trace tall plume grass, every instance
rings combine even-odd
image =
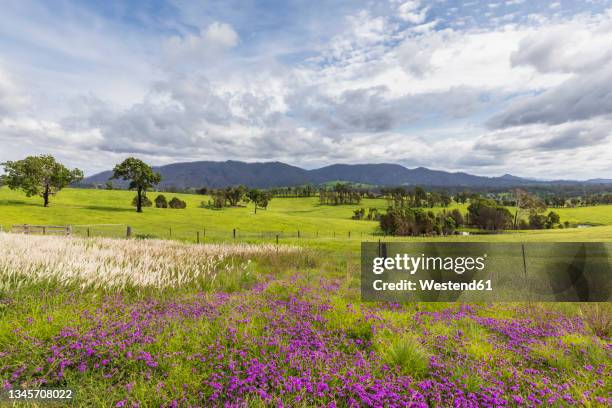
[[[118,290],[126,288],[174,288],[185,285],[197,285],[203,288],[213,287],[215,281],[224,280],[230,274],[243,276],[248,273],[252,258],[296,253],[301,250],[297,247],[268,245],[236,244],[213,244],[195,245],[163,240],[127,240],[104,238],[86,238],[20,235],[0,233],[0,292],[13,290],[24,286],[41,283],[92,289]]]

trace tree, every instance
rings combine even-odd
[[[452,201],[451,197],[447,194],[443,192],[443,193],[440,194],[441,198],[441,205],[444,207],[448,207],[452,202]]]
[[[515,192],[517,209],[515,213],[514,220],[514,227],[517,228],[518,222],[520,217],[520,213],[525,211],[529,213],[530,219],[534,217],[539,213],[546,211],[546,206],[544,202],[537,197],[532,195],[525,191],[518,188]]]
[[[76,168],[72,170],[57,162],[53,156],[49,155],[42,155],[40,156],[30,156],[22,160],[16,161],[8,161],[3,164],[5,173],[4,180],[4,184],[8,185],[10,189],[22,189],[25,193],[27,197],[36,196],[41,196],[44,201],[44,207],[48,207],[50,196],[55,194],[65,187],[72,183],[82,180],[83,176],[82,171]]]
[[[556,213],[554,211],[550,211],[548,215],[547,216],[546,227],[550,229],[554,227],[555,225],[560,223],[560,216]]]
[[[255,215],[257,212],[257,207],[261,208],[266,209],[270,200],[272,199],[272,194],[268,192],[257,189],[251,189],[246,193],[246,197],[252,202],[254,203],[254,209]]]
[[[455,208],[450,213],[450,217],[452,217],[455,222],[455,225],[458,227],[463,226],[465,222],[464,218],[460,210]]]
[[[508,228],[512,223],[512,216],[509,210],[502,206],[500,206],[492,199],[474,199],[468,207],[468,211],[471,223],[479,228],[489,230],[498,230]]]
[[[108,180],[109,181],[106,181],[105,185],[105,189],[108,190],[113,190],[114,188],[112,181]]]
[[[528,224],[531,229],[542,229],[546,226],[547,218],[545,215],[539,214],[530,214]]]
[[[251,189],[246,193],[246,197],[254,204],[254,213],[256,214],[257,212],[258,202],[262,193],[259,189]]]
[[[143,196],[147,193],[145,192],[161,181],[161,175],[158,173],[154,173],[150,166],[145,163],[141,160],[133,157],[129,157],[121,163],[115,166],[113,170],[113,175],[110,179],[115,179],[130,180],[129,189],[135,189],[137,192],[137,212],[142,212],[143,202]]]
[[[243,198],[246,192],[246,187],[239,185],[240,186],[227,187],[225,191],[226,195],[226,199],[230,202],[230,206],[237,206],[238,204]]]
[[[441,233],[445,227],[438,223],[445,221],[440,217],[436,218],[435,214],[431,211],[425,211],[419,208],[412,208],[404,206],[400,207],[393,206],[389,208],[386,213],[380,216],[380,228],[387,234],[394,235],[409,236],[430,235],[436,233]]]
[[[157,208],[168,208],[168,204],[167,200],[165,196],[161,194],[159,194],[155,199],[155,203]]]
[[[425,190],[421,187],[420,186],[416,186],[413,190],[414,200],[414,205],[417,207],[421,207],[423,206],[423,202],[427,200],[427,194]]]
[[[217,189],[219,190],[214,190],[210,193],[213,199],[213,206],[216,208],[223,208],[226,204],[227,199],[226,196],[226,191],[221,189]]]

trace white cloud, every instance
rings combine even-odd
[[[26,19],[22,16],[0,29],[2,36],[14,29],[31,48],[37,40],[50,56],[61,55],[62,66],[53,67],[54,58],[23,57],[17,46],[9,47],[7,58],[12,63],[0,71],[0,161],[27,152],[49,151],[89,170],[104,168],[128,154],[138,154],[156,164],[201,159],[283,160],[297,165],[316,166],[334,162],[390,162],[491,175],[509,172],[545,177],[558,175],[550,157],[562,158],[577,175],[595,175],[607,169],[605,149],[610,148],[610,69],[612,14],[582,15],[567,18],[532,16],[520,23],[478,28],[473,21],[463,30],[445,20],[437,5],[394,1],[390,11],[372,3],[364,9],[283,31],[290,40],[269,36],[258,40],[259,21],[190,14],[190,24],[173,24],[156,37],[118,30],[101,20],[96,29],[74,20],[54,31],[54,20],[46,21],[42,12],[34,13],[37,24],[19,32]],[[336,20],[337,27],[327,27],[323,36],[318,26]],[[82,30],[85,40],[74,39]],[[26,103],[15,105],[25,95]]]
[[[604,64],[612,60],[612,15],[610,11],[606,14],[590,17],[579,17],[571,20],[548,25],[536,30],[529,32],[520,40],[518,48],[511,56],[512,66],[530,66],[542,73],[558,72],[567,73],[583,72],[599,68]]]
[[[173,36],[165,43],[165,52],[173,64],[188,61],[198,63],[204,61],[212,63],[219,53],[235,47],[239,41],[239,37],[233,27],[226,23],[214,22],[205,29],[201,29],[198,33],[194,34],[189,33],[183,36]]]
[[[542,178],[574,179],[587,178],[609,174],[612,169],[612,116],[585,121],[580,121],[551,126],[539,124],[520,126],[491,131],[480,135],[469,152],[458,160],[464,165],[478,167],[494,172],[498,169],[512,169],[513,174],[536,176]],[[488,162],[486,166],[481,165]]]
[[[27,111],[30,101],[30,96],[26,93],[21,84],[18,84],[14,77],[10,75],[7,71],[3,69],[2,64],[0,64],[0,120],[4,117],[16,115],[15,114],[20,111]]]
[[[489,120],[488,124],[494,128],[499,128],[536,123],[557,124],[581,120],[612,114],[612,63],[611,63],[588,75],[582,75],[574,77],[559,85],[539,95],[525,97],[518,100]]]
[[[411,0],[405,2],[398,7],[398,16],[403,20],[409,22],[413,24],[421,24],[426,20],[428,9],[427,7],[421,7],[420,1]]]
[[[206,41],[219,46],[227,48],[231,48],[237,45],[239,38],[238,34],[234,30],[231,25],[225,23],[213,22],[207,29],[203,37]]]

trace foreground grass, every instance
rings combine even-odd
[[[299,247],[269,245],[235,244],[214,244],[192,245],[166,240],[135,240],[100,238],[54,237],[34,236],[0,233],[0,247],[3,251],[0,260],[0,291],[7,292],[25,285],[50,283],[62,288],[76,287],[81,290],[92,288],[107,291],[136,290],[153,288],[160,289],[170,289],[186,285],[203,290],[226,288],[225,284],[228,278],[247,279],[250,273],[250,258],[272,256],[276,258],[301,256]]]
[[[76,406],[328,406],[607,406],[610,402],[610,332],[601,330],[589,309],[575,304],[360,304],[357,260],[345,252],[309,249],[290,256],[272,250],[250,253],[249,279],[238,271],[209,291],[189,282],[171,287],[136,287],[119,291],[52,280],[32,279],[0,292],[0,378],[4,387],[71,387],[77,391]],[[609,318],[610,304],[598,305]],[[176,261],[177,272],[190,266]],[[31,245],[32,253],[43,245]],[[120,266],[132,271],[130,263]]]

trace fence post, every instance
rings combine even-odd
[[[90,229],[88,226],[87,231],[87,237],[90,237]]]
[[[203,231],[203,238],[205,238],[206,234],[206,229],[204,226]]]
[[[46,228],[44,225],[42,228],[43,235],[46,235]]]
[[[298,229],[297,233],[297,237],[299,240],[300,236],[300,232]]]
[[[132,234],[132,230],[131,226],[127,226],[126,231],[126,238],[131,238]]]
[[[279,241],[279,236],[280,235],[276,234],[276,245],[278,245]]]
[[[172,236],[172,228],[169,228],[169,235],[171,239]]]
[[[200,242],[200,233],[201,232],[197,231],[197,237],[196,241],[198,245]]]
[[[348,237],[350,240],[351,236],[351,231],[348,231]]]
[[[235,240],[236,236],[236,230],[234,227],[233,232],[233,237]]]

